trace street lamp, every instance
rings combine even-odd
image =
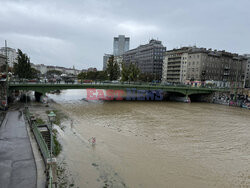
[[[48,116],[50,123],[50,138],[51,142],[50,151],[50,159],[51,161],[49,162],[52,162],[52,158],[53,144],[52,130],[53,126],[53,122],[55,122],[56,116],[56,115],[52,110],[48,115]]]

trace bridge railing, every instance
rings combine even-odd
[[[76,82],[67,82],[61,81],[60,83],[54,82],[33,82],[18,80],[13,80],[8,83],[13,84],[44,84],[49,85],[68,84],[76,84],[80,85],[84,84],[95,85],[97,84],[102,85],[138,85],[153,86],[172,87],[178,87],[195,88],[199,88],[218,89],[231,89],[228,87],[220,87],[208,85],[200,86],[194,86],[183,84],[169,84],[150,82],[144,82],[138,81],[132,82],[127,81],[125,82],[121,82],[103,81],[93,81],[88,83],[75,81]]]

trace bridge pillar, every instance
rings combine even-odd
[[[39,102],[40,102],[41,98],[41,97],[43,94],[39,92],[36,92],[35,90],[35,95],[34,93],[36,101]]]

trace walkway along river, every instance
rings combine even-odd
[[[57,103],[53,105],[72,119],[73,124],[65,122],[66,130],[61,135],[61,141],[63,145],[63,154],[75,179],[76,185],[80,187],[150,187],[184,187],[188,188],[203,187],[250,187],[250,110],[214,104],[200,103],[154,102],[130,102],[126,101],[106,102],[88,102],[81,100],[87,92],[83,90],[67,90],[58,95],[48,95]],[[96,144],[93,148],[87,140],[92,137],[96,137]]]

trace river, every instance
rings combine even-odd
[[[250,110],[220,105],[204,103],[183,103],[166,101],[162,102],[137,102],[119,101],[107,102],[97,101],[87,102],[80,99],[86,97],[86,90],[66,90],[58,95],[48,95],[56,102],[55,107],[62,111],[72,119],[72,123],[65,122],[66,130],[61,135],[63,147],[62,155],[68,164],[76,183],[80,187],[130,187],[134,188],[183,187],[187,188],[214,187],[250,187]],[[96,145],[92,146],[88,141],[92,137],[96,138]]]

